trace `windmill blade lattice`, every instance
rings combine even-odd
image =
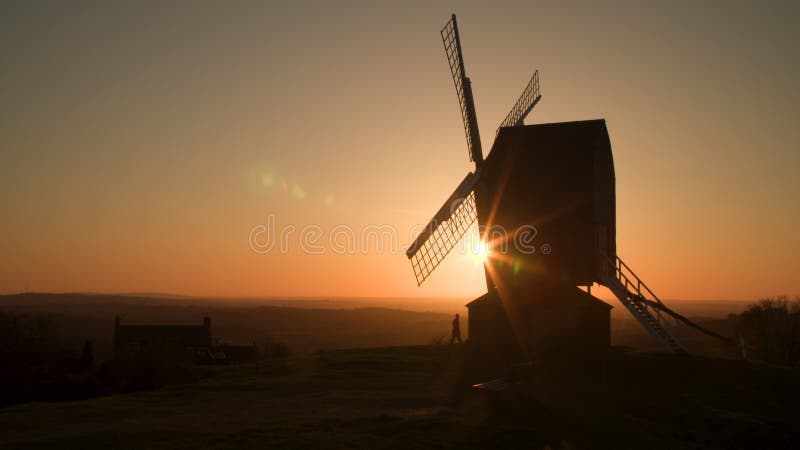
[[[470,192],[466,198],[456,200],[452,214],[443,221],[432,220],[425,229],[429,234],[427,238],[417,247],[409,256],[418,285],[422,284],[460,240],[469,228],[477,219],[474,192]]]
[[[499,127],[507,127],[522,126],[525,118],[541,98],[539,83],[538,70],[536,70],[517,101]]]
[[[458,97],[468,146],[470,161],[478,163],[483,160],[482,149],[470,80],[466,75],[461,47],[460,39],[455,14],[441,31],[442,38]]]

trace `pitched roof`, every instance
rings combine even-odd
[[[599,299],[575,286],[571,287],[563,287],[557,290],[549,291],[538,294],[550,301],[542,303],[542,307],[547,307],[557,303],[561,307],[584,308],[599,308],[612,309],[613,306]],[[486,293],[466,304],[466,307],[475,306],[479,303],[495,299],[496,295]]]
[[[142,340],[151,341],[173,341],[180,342],[188,346],[205,346],[209,345],[210,335],[210,331],[201,326],[120,326],[117,330],[117,339],[125,341],[138,341]]]
[[[201,325],[120,325],[118,322],[115,328],[115,341],[116,345],[123,345],[133,342],[145,342],[153,344],[163,344],[167,343],[176,344],[188,347],[208,347],[211,343],[210,321]]]

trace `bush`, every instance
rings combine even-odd
[[[447,344],[447,339],[445,335],[437,335],[432,338],[431,341],[430,345],[434,347],[439,347],[443,346]]]
[[[51,320],[45,316],[22,316],[10,314],[0,311],[0,398],[0,406],[34,400],[44,401],[63,400],[73,400],[92,395],[96,392],[92,375],[76,351],[65,347],[54,331]]]
[[[268,337],[263,340],[262,346],[259,350],[259,356],[263,359],[285,358],[291,355],[290,348],[285,344],[270,337]]]
[[[191,357],[184,352],[168,351],[160,351],[156,349],[145,349],[147,350],[124,352],[118,355],[112,360],[106,362],[98,369],[98,377],[106,392],[130,392],[160,388],[167,385],[189,383],[197,381],[203,378],[205,372],[193,362]]]

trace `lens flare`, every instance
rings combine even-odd
[[[491,257],[492,253],[491,246],[485,242],[480,241],[475,243],[474,243],[470,252],[470,255],[474,260],[477,263],[483,264]]]

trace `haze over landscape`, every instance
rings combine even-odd
[[[0,22],[0,147],[0,187],[4,208],[0,229],[0,292],[157,292],[197,296],[254,297],[474,297],[486,291],[482,270],[467,254],[448,259],[421,289],[417,287],[403,252],[417,225],[425,224],[469,167],[460,120],[437,31],[456,5],[486,152],[500,123],[533,69],[539,68],[544,98],[527,121],[531,124],[605,117],[611,137],[616,167],[618,250],[663,298],[752,300],[773,294],[800,294],[800,251],[798,195],[800,74],[800,8],[796,2],[761,4],[742,2],[516,3],[294,3],[90,4],[21,2],[5,6]],[[273,213],[278,227],[316,225],[324,231],[320,255],[301,251],[297,232],[289,237],[288,251],[254,252],[249,242],[253,228],[265,224]],[[390,226],[397,232],[397,250],[336,254],[328,238],[336,225],[347,225],[358,235],[369,225]]]

